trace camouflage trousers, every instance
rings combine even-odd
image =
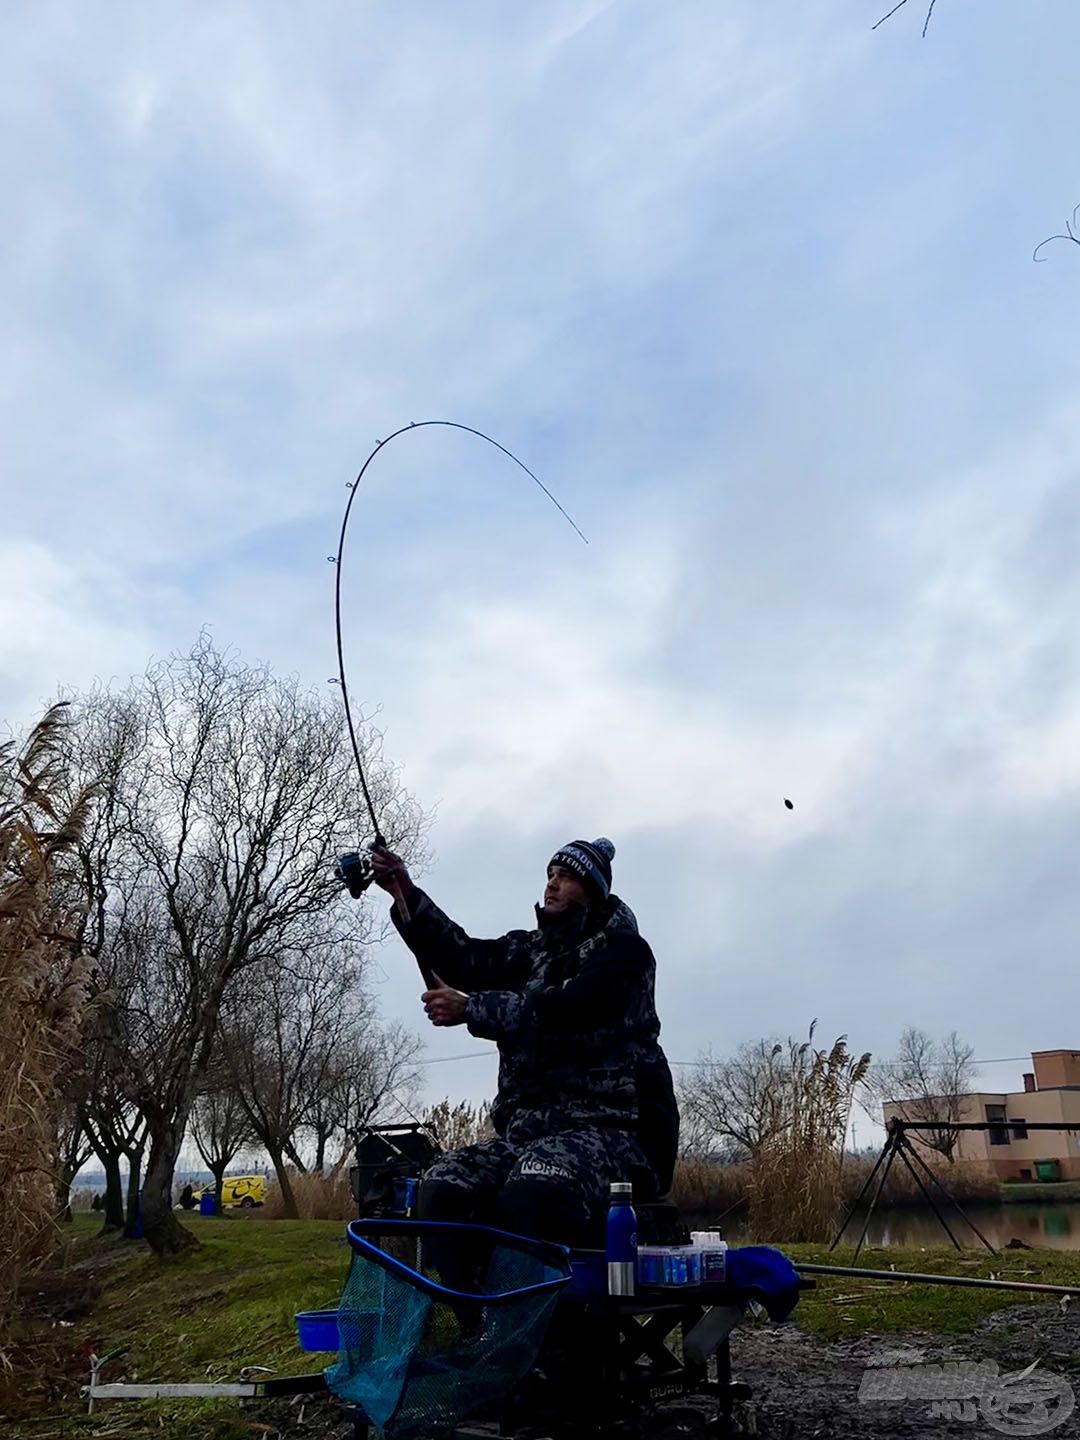
[[[421,1218],[492,1224],[506,1230],[569,1245],[601,1245],[611,1181],[632,1181],[638,1200],[655,1198],[655,1178],[635,1137],[624,1130],[596,1127],[565,1131],[513,1146],[501,1137],[440,1156],[427,1171],[420,1189],[419,1212]]]

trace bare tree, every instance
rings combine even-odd
[[[211,1060],[223,1005],[240,975],[322,951],[357,949],[372,933],[369,907],[346,903],[333,873],[333,858],[363,835],[356,784],[337,709],[328,699],[220,652],[204,634],[189,653],[152,666],[120,694],[99,690],[85,700],[89,733],[99,737],[95,750],[112,755],[108,801],[114,821],[104,859],[88,881],[98,901],[99,963],[115,997],[129,1093],[147,1119],[149,1154],[142,1194],[146,1238],[159,1254],[196,1243],[172,1212],[172,1179],[194,1097]],[[383,830],[398,850],[415,851],[425,820],[379,755],[378,736],[361,733]]]
[[[817,1021],[811,1023],[806,1041],[764,1039],[740,1046],[732,1059],[716,1061],[710,1051],[701,1057],[680,1085],[680,1106],[686,1130],[698,1154],[711,1156],[734,1143],[748,1159],[748,1192],[755,1235],[773,1239],[783,1232],[799,1239],[820,1239],[827,1231],[840,1200],[844,1142],[854,1097],[870,1065],[870,1054],[851,1055],[845,1036],[839,1036],[830,1047],[819,1049],[813,1043]]]
[[[95,799],[76,846],[78,864],[73,887],[78,919],[76,943],[93,961],[90,972],[93,999],[79,1052],[67,1068],[62,1081],[63,1091],[89,1148],[102,1165],[105,1181],[103,1230],[123,1229],[129,1238],[136,1234],[142,1161],[147,1126],[130,1093],[124,1057],[118,1045],[116,984],[120,978],[109,944],[109,878],[121,844],[122,818],[117,781],[137,733],[131,712],[116,711],[110,724],[100,723],[100,717],[82,716],[78,729],[80,770],[94,779]],[[121,1159],[129,1160],[126,1206],[121,1177]],[[79,782],[73,774],[68,787],[72,793]]]
[[[343,966],[332,956],[317,952],[298,961],[262,968],[232,994],[222,1032],[221,1052],[253,1132],[273,1162],[281,1191],[285,1218],[299,1218],[286,1159],[303,1170],[294,1142],[299,1130],[307,1122],[315,1098],[325,1091],[332,1076],[335,1051],[347,1031],[349,1012],[359,989],[359,966]]]
[[[399,1022],[382,1022],[372,1006],[366,1005],[354,1014],[334,1050],[324,1087],[314,1096],[305,1127],[315,1146],[314,1168],[324,1172],[331,1149],[337,1147],[337,1156],[331,1167],[334,1174],[353,1157],[356,1133],[365,1125],[412,1117],[417,1104],[416,1094],[422,1068],[420,1039]]]
[[[950,1126],[963,1118],[975,1080],[974,1049],[960,1038],[955,1030],[937,1040],[916,1027],[908,1027],[902,1032],[897,1054],[894,1058],[872,1067],[863,1080],[872,1102],[878,1109],[882,1103],[895,1102],[900,1105],[902,1118],[924,1122],[941,1121],[940,1128],[912,1133],[914,1139],[953,1163],[961,1134]]]
[[[223,1187],[225,1173],[236,1155],[256,1137],[247,1110],[225,1065],[220,1063],[196,1097],[191,1110],[190,1128],[197,1150],[214,1177],[217,1214],[223,1213]]]
[[[117,1052],[91,1030],[88,1037],[89,1055],[94,1064],[90,1074],[90,1084],[81,1108],[84,1132],[105,1174],[104,1230],[123,1230],[130,1239],[136,1233],[142,1158],[146,1133],[146,1119],[129,1097],[125,1077],[112,1066]],[[121,1176],[122,1159],[128,1160],[128,1183],[125,1197]]]
[[[792,1126],[795,1117],[806,1118],[805,1098],[820,1078],[821,1093],[830,1095],[849,1064],[859,1072],[855,1083],[861,1083],[871,1060],[867,1054],[854,1061],[846,1050],[846,1037],[840,1037],[830,1051],[817,1051],[812,1044],[816,1020],[805,1043],[768,1038],[740,1045],[733,1058],[717,1061],[710,1050],[701,1055],[679,1085],[680,1107],[688,1143],[695,1154],[708,1155],[720,1153],[734,1144],[742,1155],[752,1157]],[[849,1108],[853,1089],[846,1079],[840,1089]],[[830,1110],[830,1124],[837,1112]]]
[[[783,1120],[781,1101],[784,1066],[784,1044],[775,1037],[741,1044],[731,1059],[716,1060],[711,1049],[701,1054],[679,1083],[680,1112],[688,1141],[698,1153],[709,1154],[719,1149],[725,1140],[732,1140],[752,1156],[778,1130]]]
[[[413,1120],[417,1102],[416,1094],[422,1070],[422,1045],[418,1037],[399,1022],[356,1025],[342,1053],[345,1075],[339,1094],[342,1108],[338,1134],[342,1147],[333,1171],[339,1171],[354,1158],[357,1133],[366,1125],[397,1122],[402,1119]]]
[[[356,1134],[364,1125],[412,1117],[421,1070],[421,1041],[398,1022],[382,1022],[366,990],[360,987],[352,997],[324,1068],[312,1090],[302,1130],[314,1147],[313,1168],[318,1173],[325,1173],[331,1152],[336,1148],[336,1156],[331,1165],[331,1173],[337,1174],[354,1156]],[[295,1151],[286,1146],[286,1153],[301,1170],[303,1165]]]
[[[325,1173],[328,1150],[337,1134],[342,1130],[345,1116],[345,1103],[350,1081],[349,1042],[341,1041],[329,1059],[323,1082],[312,1097],[308,1108],[305,1129],[314,1146],[313,1169],[318,1174]]]
[[[735,1164],[746,1160],[750,1153],[738,1140],[729,1135],[718,1134],[708,1112],[708,1107],[702,1103],[702,1097],[691,1080],[683,1080],[677,1087],[680,1111],[679,1153],[681,1158],[706,1161],[719,1165]]]
[[[58,1085],[55,1152],[56,1157],[55,1196],[57,1217],[64,1221],[71,1221],[70,1191],[75,1176],[93,1153],[93,1148],[87,1137],[84,1122],[84,1111],[81,1103],[65,1096],[62,1083]]]

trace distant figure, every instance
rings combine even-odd
[[[179,1203],[182,1208],[189,1211],[195,1208],[196,1202],[194,1197],[192,1185],[188,1182],[184,1187],[180,1195]]]
[[[100,1211],[103,1207],[103,1203],[102,1196],[98,1193],[95,1192],[91,1204],[91,1211]]]

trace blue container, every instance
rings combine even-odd
[[[571,1282],[563,1293],[569,1298],[582,1299],[594,1299],[607,1295],[607,1258],[601,1255],[583,1257],[576,1254],[571,1260]]]
[[[667,1251],[664,1257],[664,1277],[663,1282],[665,1286],[684,1286],[689,1283],[687,1260],[686,1255],[676,1246]]]
[[[295,1317],[300,1349],[309,1352],[337,1351],[339,1347],[338,1339],[337,1310],[311,1312],[298,1312]]]
[[[638,1267],[638,1279],[642,1285],[655,1286],[664,1284],[664,1255],[655,1247],[639,1250]]]
[[[212,1216],[216,1214],[216,1193],[212,1190],[202,1192],[199,1204],[199,1214],[203,1216]]]
[[[419,1189],[419,1181],[414,1178],[398,1178],[393,1181],[395,1209],[408,1218],[412,1217],[414,1213]]]

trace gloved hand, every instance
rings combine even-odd
[[[392,852],[374,848],[370,853],[375,883],[390,894],[408,896],[415,888],[404,861]]]

